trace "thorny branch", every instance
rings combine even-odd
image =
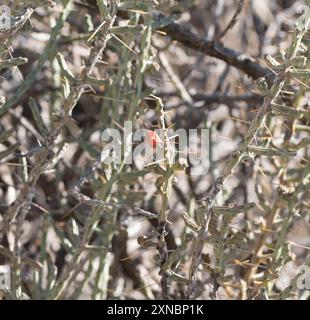
[[[0,152],[0,160],[13,154],[22,170],[18,196],[12,204],[3,206],[5,213],[1,222],[0,252],[13,266],[12,297],[21,300],[24,296],[23,265],[34,266],[39,270],[40,283],[43,278],[44,263],[48,264],[49,287],[31,293],[32,298],[41,296],[51,299],[62,299],[68,297],[79,297],[92,272],[94,261],[98,258],[99,266],[93,281],[92,298],[97,299],[112,297],[121,284],[114,284],[112,267],[120,261],[112,261],[111,243],[118,231],[121,239],[128,240],[128,218],[139,216],[151,221],[152,230],[145,236],[138,236],[138,243],[143,250],[156,250],[154,263],[159,269],[159,293],[162,298],[183,297],[190,299],[198,297],[200,268],[205,257],[203,250],[206,243],[212,243],[215,260],[215,268],[204,262],[203,267],[208,269],[213,282],[212,299],[218,298],[218,288],[222,285],[226,290],[224,261],[232,261],[226,255],[225,249],[236,250],[231,244],[236,242],[240,251],[244,249],[237,237],[250,241],[246,230],[231,233],[231,220],[234,215],[247,212],[255,206],[253,202],[237,206],[216,206],[220,194],[226,189],[229,180],[236,172],[239,165],[263,156],[269,157],[272,164],[278,171],[275,175],[280,183],[277,195],[269,205],[257,187],[256,192],[266,215],[265,227],[250,249],[250,259],[238,262],[245,270],[243,288],[239,290],[239,298],[255,298],[262,294],[268,296],[274,293],[272,289],[279,271],[291,257],[286,238],[295,218],[308,205],[304,203],[305,191],[309,186],[309,161],[303,157],[299,168],[289,169],[289,161],[301,149],[309,145],[309,139],[305,138],[298,143],[292,142],[296,131],[308,132],[309,114],[307,105],[301,106],[300,100],[306,95],[309,69],[304,42],[308,30],[299,23],[292,37],[292,43],[284,57],[268,58],[268,67],[264,67],[251,57],[226,47],[219,41],[236,23],[244,2],[239,0],[235,14],[217,38],[209,40],[174,22],[172,18],[146,8],[144,4],[137,7],[126,2],[110,0],[107,7],[102,1],[95,6],[96,14],[100,11],[100,20],[97,29],[91,29],[92,20],[86,21],[91,31],[78,37],[66,38],[69,43],[85,38],[91,50],[82,67],[76,75],[70,71],[63,56],[59,51],[63,44],[57,43],[64,24],[72,10],[72,1],[65,1],[65,6],[37,63],[24,79],[15,94],[6,103],[1,96],[0,115],[13,114],[13,108],[31,88],[49,60],[56,58],[62,79],[67,86],[60,110],[51,120],[51,128],[47,129],[34,98],[29,103],[38,132],[29,123],[24,127],[32,133],[39,145],[28,152],[15,152],[21,147],[19,143],[14,143]],[[165,109],[159,96],[167,99],[180,95],[183,105],[192,106],[198,101],[209,104],[233,106],[229,112],[236,111],[235,102],[242,102],[260,106],[236,151],[225,160],[225,165],[204,198],[195,206],[197,196],[193,180],[187,176],[191,191],[188,196],[175,186],[185,211],[170,208],[174,185],[179,172],[185,172],[185,166],[170,164],[168,128],[173,126],[169,112],[178,109],[174,106]],[[82,135],[72,115],[80,105],[88,90],[97,85],[104,103],[91,126],[100,121],[100,128],[112,124],[119,127],[122,118],[132,120],[139,126],[149,126],[148,121],[156,121],[165,133],[164,141],[165,155],[164,163],[151,165],[148,170],[135,172],[135,166],[101,166],[101,158],[85,140],[94,132],[92,128]],[[159,55],[162,64],[178,92],[151,94],[145,80],[152,71],[156,51],[153,46],[152,35],[156,30],[191,49],[222,60],[256,80],[261,95],[245,93],[238,95],[216,93],[208,94],[188,91],[163,50]],[[78,202],[66,215],[60,214],[61,218],[49,225],[48,219],[54,215],[52,206],[47,210],[38,204],[39,180],[46,173],[55,168],[68,146],[65,136],[67,128],[71,135],[67,142],[77,143],[91,158],[91,165],[78,176],[77,183],[63,181],[64,197]],[[43,211],[48,226],[42,231],[40,262],[24,257],[21,237],[26,219],[34,206]],[[61,235],[68,221],[73,225],[73,232],[60,244],[71,256],[69,262],[59,269],[56,277],[54,271],[55,266],[45,248],[48,229],[50,225]],[[159,210],[155,210],[152,199],[141,208],[130,203],[141,201],[141,181],[148,174],[156,177],[155,185],[160,205]],[[0,35],[6,53],[12,38],[33,14],[33,9],[29,8],[13,18],[13,27]],[[272,243],[272,253],[261,283],[253,281],[262,262],[268,239],[275,228],[280,231]],[[284,117],[286,129],[281,149],[275,146],[272,135],[273,120]],[[0,70],[27,65],[28,59],[11,57],[0,61]],[[176,242],[175,226],[168,221],[173,214],[182,219],[186,226]],[[0,143],[7,143],[14,131],[10,129],[0,133]],[[119,53],[119,62],[114,64],[102,60]],[[292,285],[279,296],[289,296],[296,287],[296,278]],[[151,290],[142,287],[141,292],[147,298],[155,296]],[[85,206],[92,209],[80,217],[77,208]],[[8,249],[8,233],[13,234],[12,251]],[[81,273],[84,277],[77,289],[73,287]],[[145,284],[135,268],[136,283]],[[146,107],[149,100],[156,104],[155,111]],[[122,174],[133,175],[132,180],[121,179]],[[125,24],[114,27],[125,14]],[[104,69],[108,79],[97,79]],[[88,189],[91,184],[91,195],[84,194],[82,188]],[[116,249],[113,258],[124,259]],[[279,226],[274,223],[280,213],[282,219]],[[146,124],[141,125],[141,119],[148,113]],[[187,261],[189,267],[188,274],[183,271]],[[120,251],[127,254],[126,242]],[[113,82],[108,76],[115,72]],[[243,189],[243,184],[239,183],[236,189]],[[296,184],[296,176],[303,178]],[[294,99],[287,98],[294,93]],[[63,160],[62,166],[69,165]],[[43,204],[49,206],[45,198]],[[73,171],[77,168],[68,166]]]

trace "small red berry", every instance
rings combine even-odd
[[[158,143],[162,143],[162,141],[156,132],[151,130],[148,130],[145,137],[145,141],[147,142],[149,146],[151,146],[153,150],[155,150],[158,144]]]

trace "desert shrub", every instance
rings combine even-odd
[[[10,265],[11,289],[0,291],[2,299],[153,299],[157,298],[172,299],[306,299],[309,295],[302,280],[310,266],[309,251],[309,176],[310,172],[309,151],[309,4],[301,1],[210,1],[154,0],[134,1],[116,0],[66,1],[2,1],[10,10],[10,24],[6,27],[4,13],[0,33],[0,97],[0,200],[0,265]],[[133,137],[125,132],[129,122],[133,131],[145,128],[144,144],[162,151],[162,158],[143,166],[144,154],[132,163],[127,162]],[[196,162],[180,148],[180,136],[171,134],[173,128],[188,135],[193,129],[208,133],[208,149]],[[105,135],[116,130],[120,133],[113,146],[120,151],[120,161],[107,161],[115,156],[107,146]],[[161,136],[153,133],[160,128]]]

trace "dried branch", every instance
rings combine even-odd
[[[222,60],[226,62],[227,64],[235,67],[254,79],[259,79],[257,78],[268,76],[270,83],[273,79],[273,75],[268,68],[263,67],[252,58],[243,53],[238,52],[232,49],[226,47],[220,43],[215,41],[211,41],[205,38],[203,38],[193,32],[188,28],[186,28],[176,23],[170,23],[158,29],[158,30],[168,35],[174,40],[178,41],[188,48],[202,52],[208,55]],[[165,18],[161,15],[156,15],[157,20],[162,20]]]

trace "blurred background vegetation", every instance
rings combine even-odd
[[[310,265],[309,185],[310,164],[309,43],[309,2],[286,0],[205,1],[201,0],[97,0],[39,1],[0,1],[11,8],[11,28],[0,32],[0,263],[11,267],[11,290],[0,290],[1,299],[309,299],[309,291],[298,288],[299,266]],[[104,163],[101,152],[105,144],[100,137],[106,127],[121,130],[125,121],[132,121],[135,129],[210,129],[209,171],[201,176],[191,176],[187,164],[172,166],[165,160],[142,169],[139,163],[117,165]],[[165,149],[170,142],[164,139]]]

